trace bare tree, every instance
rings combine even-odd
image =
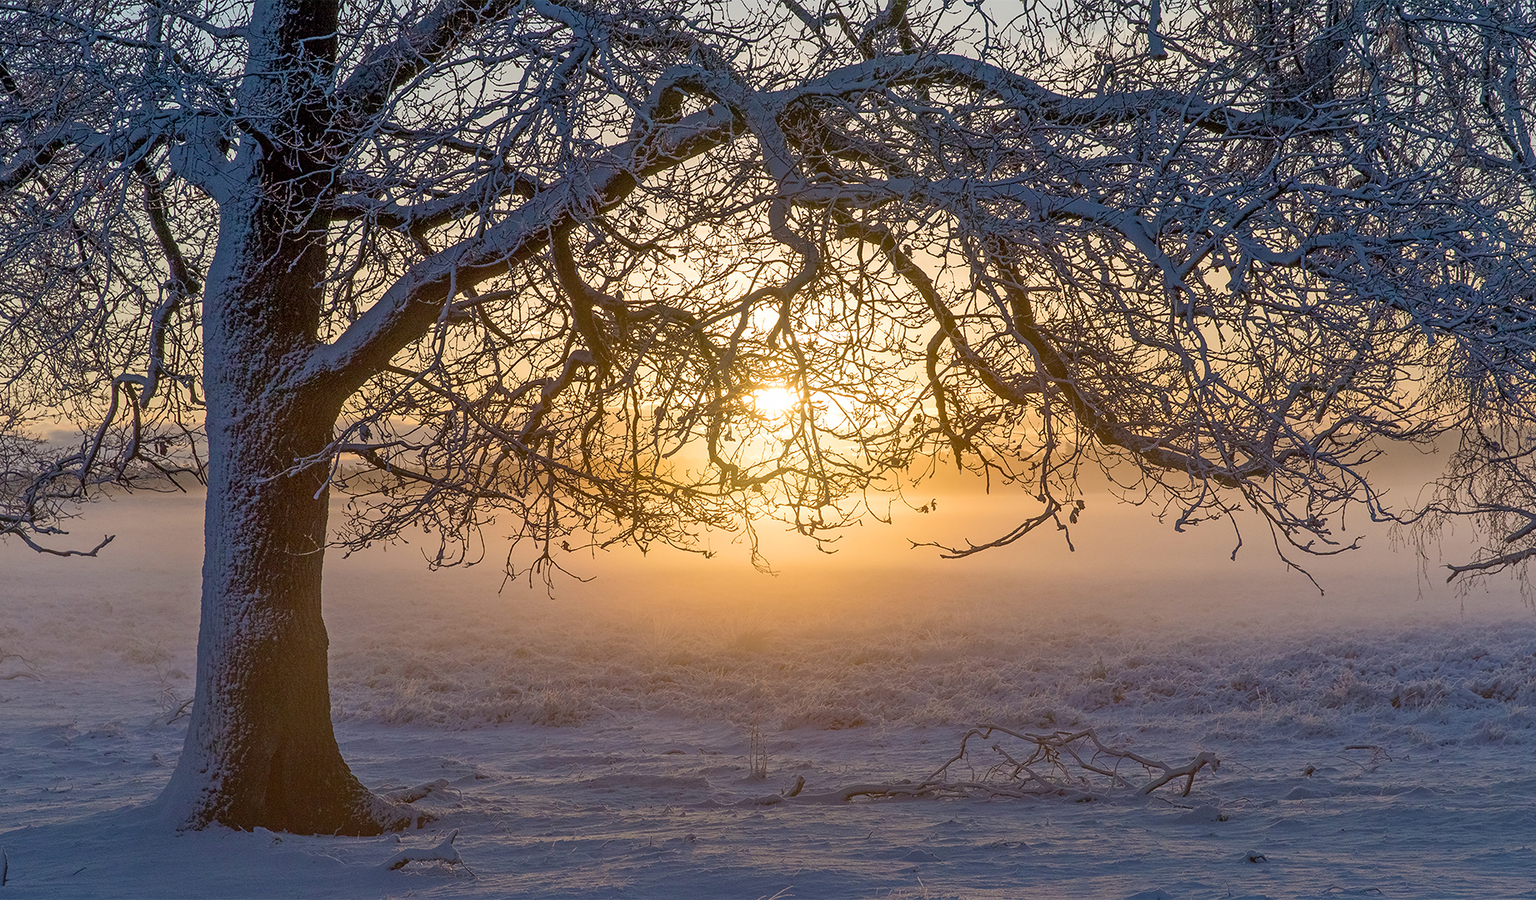
[[[405,820],[352,777],[331,733],[321,595],[322,554],[424,528],[439,539],[438,565],[478,559],[491,516],[513,523],[508,565],[548,572],[568,549],[618,542],[700,549],[700,534],[778,517],[814,539],[881,508],[871,501],[944,464],[1026,484],[1035,503],[1012,532],[955,554],[1007,543],[1046,523],[1068,529],[1080,513],[1079,472],[1107,471],[1125,497],[1186,523],[1255,508],[1282,544],[1321,554],[1345,548],[1333,524],[1351,504],[1388,516],[1364,468],[1386,442],[1517,429],[1529,439],[1532,287],[1531,12],[1521,3],[1192,0],[1188,3],[1027,2],[1008,20],[981,4],[528,0],[171,0],[122,3],[0,0],[0,240],[5,498],[0,531],[61,553],[58,516],[105,484],[205,479],[208,501],[197,693],[185,750],[160,804],[180,825],[370,833]],[[1504,475],[1475,475],[1475,496],[1446,494],[1434,515],[1532,515],[1536,498],[1487,493]],[[1460,464],[1530,468],[1469,436]],[[81,428],[79,444],[62,448],[31,439],[58,422]],[[329,530],[330,491],[352,495],[345,522]]]

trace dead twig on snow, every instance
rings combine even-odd
[[[1104,798],[1119,793],[1145,797],[1172,782],[1184,781],[1180,796],[1189,796],[1196,774],[1206,767],[1219,769],[1219,759],[1211,751],[1202,751],[1180,766],[1145,757],[1129,749],[1106,745],[1093,728],[1042,734],[1019,731],[993,724],[981,724],[967,731],[961,739],[958,751],[923,781],[916,783],[864,784],[848,787],[831,796],[846,801],[858,797],[897,799],[979,797],[993,798],[1058,797],[1080,801]],[[989,753],[972,745],[976,742],[985,742],[994,739]],[[1011,750],[1003,745],[1008,737],[1023,744]],[[1139,785],[1123,771],[1132,766],[1139,767],[1141,772],[1132,771]],[[961,768],[968,769],[970,777],[955,777]]]

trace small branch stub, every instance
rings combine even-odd
[[[469,874],[474,875],[473,871],[464,862],[459,852],[453,845],[458,833],[458,829],[454,829],[436,846],[429,848],[406,848],[399,851],[384,864],[384,869],[388,871],[400,870],[412,862],[442,862],[449,866],[462,865]]]

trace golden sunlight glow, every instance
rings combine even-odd
[[[799,403],[799,397],[795,392],[783,387],[767,387],[753,391],[750,396],[750,400],[754,407],[762,414],[770,418],[780,418],[784,416]]]

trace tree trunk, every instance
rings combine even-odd
[[[334,420],[307,408],[263,408],[210,420],[210,444],[215,446],[210,459],[196,696],[184,749],[164,798],[179,827],[196,828],[215,823],[246,830],[259,826],[283,832],[367,834],[402,825],[405,819],[369,793],[351,773],[339,751],[332,728],[328,676],[328,640],[321,614],[321,583],[328,500],[317,475],[275,476],[294,458],[265,446],[273,433],[323,446]]]
[[[339,751],[332,728],[328,676],[328,640],[321,614],[322,569],[328,514],[325,465],[296,470],[294,461],[319,454],[330,440],[345,391],[295,387],[285,379],[315,347],[325,261],[323,236],[294,231],[267,191],[230,203],[221,213],[219,246],[209,276],[203,327],[209,461],[197,686],[186,744],[160,806],[181,828],[213,824],[299,833],[367,834],[404,826],[408,817],[368,792],[351,773]],[[248,184],[269,180],[272,159],[246,158]]]

